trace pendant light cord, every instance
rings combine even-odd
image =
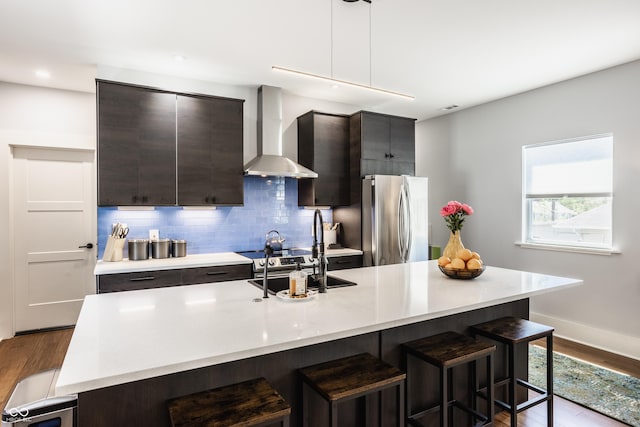
[[[330,0],[330,68],[331,78],[333,79],[334,76],[333,71],[333,18],[333,0]]]
[[[372,86],[372,31],[371,26],[372,28],[371,11],[371,4],[369,0],[369,86]]]

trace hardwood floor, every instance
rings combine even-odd
[[[23,378],[32,374],[61,366],[73,333],[73,328],[54,331],[36,333],[18,336],[0,342],[0,410],[4,408],[16,383]]]
[[[5,405],[14,386],[20,379],[37,372],[61,366],[74,329],[66,329],[57,331],[45,332],[19,336],[0,342],[0,408],[4,409]],[[562,339],[554,336],[554,350],[558,352],[610,368],[640,378],[640,361],[627,358]],[[555,427],[621,427],[627,425],[556,396],[554,400]],[[518,426],[523,427],[542,427],[546,425],[546,405],[539,405],[518,414]],[[496,415],[495,427],[509,427],[509,416],[505,411]],[[537,341],[536,345],[545,343]]]

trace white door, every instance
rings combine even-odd
[[[13,147],[12,178],[13,221],[12,231],[13,250],[14,306],[15,328],[16,332],[75,324],[85,295],[95,293],[95,282],[93,271],[96,259],[94,220],[96,213],[94,167],[94,151]]]

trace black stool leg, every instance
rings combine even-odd
[[[338,413],[337,402],[333,401],[329,403],[330,424],[331,427],[338,427]]]
[[[405,385],[399,383],[397,393],[398,417],[397,424],[400,427],[405,427],[405,410],[403,406],[405,403]],[[406,385],[406,378],[404,382]]]
[[[512,345],[509,345],[509,379],[508,388],[510,411],[510,427],[517,427],[517,381],[515,365],[516,355],[516,344]]]
[[[553,427],[553,372],[553,338],[551,334],[546,338],[547,344],[547,392],[548,396],[547,405],[547,427]]]
[[[447,369],[443,367],[440,367],[440,388],[441,392],[440,413],[440,425],[443,427],[448,427],[448,394],[449,396],[448,387],[448,380]]]
[[[486,376],[487,392],[486,390],[487,400],[487,412],[486,412],[488,419],[487,425],[493,425],[494,413],[494,374],[493,355],[489,354],[487,357]]]

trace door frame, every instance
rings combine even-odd
[[[14,242],[16,237],[15,230],[14,175],[15,149],[32,150],[65,151],[88,153],[93,155],[93,161],[91,166],[92,172],[92,177],[90,203],[90,212],[91,218],[90,223],[91,233],[95,238],[96,249],[95,253],[97,258],[97,184],[96,167],[97,157],[95,148],[91,148],[64,146],[63,139],[66,135],[57,135],[51,139],[61,144],[59,145],[11,144],[8,144],[9,148],[8,183],[9,235],[8,233],[9,259],[8,270],[10,301],[11,334],[15,337],[16,331],[16,301],[15,262],[15,249]],[[79,145],[86,145],[86,138],[78,137],[78,135],[69,135],[68,138],[74,140],[82,141]]]

